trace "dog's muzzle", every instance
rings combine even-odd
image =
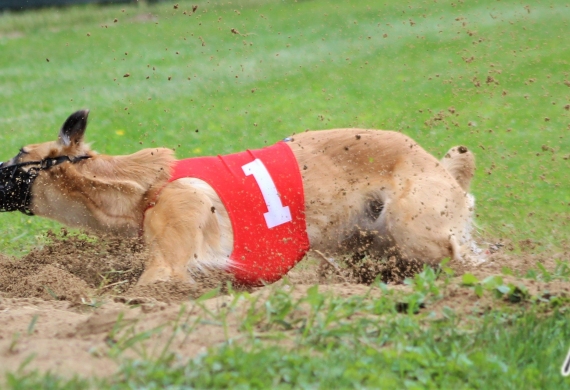
[[[32,200],[32,193],[31,191],[34,181],[42,170],[48,169],[64,162],[69,162],[73,163],[91,157],[89,156],[81,156],[73,158],[66,156],[61,156],[56,158],[50,158],[39,161],[33,161],[4,166],[4,163],[0,162],[0,212],[4,212],[19,211],[28,215],[34,215],[30,208]],[[24,167],[33,166],[26,170]]]
[[[3,167],[3,162],[0,166],[0,212],[19,211],[29,215],[33,215],[29,208],[31,201],[31,187],[39,172],[39,168],[31,168],[26,171],[21,164]]]

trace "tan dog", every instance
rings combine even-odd
[[[453,147],[440,162],[408,137],[397,132],[359,129],[337,129],[306,132],[296,135],[287,142],[297,161],[301,173],[305,199],[306,225],[311,248],[332,256],[364,251],[374,256],[395,255],[401,259],[418,260],[433,264],[447,257],[460,261],[480,262],[483,258],[476,251],[470,233],[474,202],[468,191],[475,167],[473,154],[464,147]],[[22,165],[22,170],[37,169],[37,176],[31,185],[31,197],[25,209],[34,214],[54,219],[71,226],[124,236],[136,236],[142,233],[150,252],[150,259],[140,280],[141,284],[171,280],[192,281],[196,272],[230,268],[233,245],[232,227],[224,206],[215,191],[202,180],[187,178],[169,182],[170,168],[175,160],[171,150],[163,148],[145,149],[128,156],[111,156],[95,154],[83,140],[89,111],[85,110],[72,114],[64,124],[56,141],[24,146],[16,157],[5,164],[1,168]],[[45,166],[41,169],[34,164]]]

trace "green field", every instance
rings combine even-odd
[[[477,200],[477,237],[484,242],[510,241],[517,252],[521,241],[531,242],[535,253],[562,253],[570,247],[570,44],[570,4],[563,0],[523,3],[516,1],[325,1],[323,0],[162,2],[157,5],[86,6],[0,14],[0,161],[9,159],[25,144],[54,139],[67,115],[80,108],[91,109],[87,140],[99,153],[129,154],[143,147],[162,146],[174,148],[178,157],[229,153],[270,144],[298,131],[343,127],[359,127],[398,130],[412,137],[433,155],[442,156],[452,145],[463,144],[475,151],[478,166],[472,190]],[[557,309],[529,305],[521,310],[508,306],[466,325],[453,313],[426,328],[424,319],[377,306],[387,302],[328,302],[318,310],[354,310],[385,319],[381,328],[359,320],[338,328],[316,321],[315,329],[297,324],[293,352],[281,346],[275,348],[252,336],[251,344],[226,344],[180,368],[169,360],[130,362],[104,386],[159,388],[249,387],[480,388],[562,388],[564,382],[559,369],[570,342],[566,301]],[[5,254],[21,256],[44,241],[44,232],[60,225],[17,213],[0,215],[0,249]],[[96,386],[85,378],[72,382],[53,376],[16,374],[9,382],[12,388]],[[260,361],[272,365],[274,382],[260,368]],[[555,277],[567,281],[568,272]]]
[[[128,154],[142,147],[159,145],[175,148],[179,157],[224,153],[259,147],[303,130],[339,127],[364,127],[399,130],[413,137],[429,151],[440,157],[451,145],[464,144],[475,150],[479,165],[473,190],[478,202],[478,219],[483,235],[495,238],[531,239],[548,248],[567,242],[570,199],[568,174],[570,150],[570,69],[567,36],[570,9],[564,1],[528,6],[508,1],[452,2],[375,5],[373,1],[326,2],[316,1],[240,1],[228,3],[212,1],[199,4],[196,14],[191,13],[191,3],[181,3],[176,10],[169,2],[159,6],[85,7],[1,15],[0,22],[0,159],[8,159],[24,144],[52,139],[69,113],[80,108],[91,108],[88,138],[100,153]],[[36,236],[54,224],[15,215],[2,215],[1,242],[6,252],[25,252],[37,242]]]

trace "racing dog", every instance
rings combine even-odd
[[[20,211],[57,220],[66,225],[122,236],[142,236],[151,255],[139,282],[145,284],[159,281],[193,281],[198,273],[226,271],[240,284],[257,285],[277,281],[311,249],[333,256],[365,251],[374,256],[396,255],[401,261],[416,260],[433,264],[447,257],[457,261],[479,262],[483,260],[472,241],[471,229],[474,200],[467,192],[475,169],[474,155],[464,146],[453,147],[440,162],[408,137],[398,132],[361,129],[340,129],[303,132],[267,148],[222,156],[176,160],[171,150],[164,148],[143,149],[131,155],[115,156],[96,154],[84,141],[88,110],[74,112],[64,123],[55,141],[24,146],[14,158],[0,165],[0,211]]]

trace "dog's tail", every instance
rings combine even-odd
[[[470,183],[475,171],[475,158],[473,153],[464,146],[455,146],[450,149],[441,160],[442,164],[460,185],[467,193],[469,190]]]

